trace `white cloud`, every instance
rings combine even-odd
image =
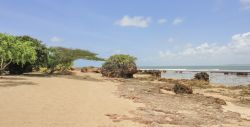
[[[167,22],[167,19],[163,18],[161,19],[160,19],[156,22],[159,24],[163,24]]]
[[[124,16],[123,18],[115,22],[116,25],[119,25],[123,27],[135,27],[144,28],[148,27],[151,20],[151,19],[150,17],[136,16],[132,17],[128,16]]]
[[[184,22],[184,20],[180,18],[175,18],[172,23],[174,25],[178,25]]]
[[[62,38],[55,36],[49,39],[51,40],[49,41],[54,42],[62,42],[64,40]]]
[[[250,0],[240,0],[241,7],[244,9],[250,9]]]
[[[215,43],[204,43],[200,45],[196,46],[192,46],[181,51],[173,52],[175,51],[159,51],[159,54],[160,58],[171,58],[172,61],[181,62],[185,63],[184,64],[189,62],[205,64],[211,64],[216,63],[214,64],[223,63],[250,63],[250,32],[246,32],[248,33],[238,34],[232,36],[232,41],[228,43],[223,45],[219,45]]]

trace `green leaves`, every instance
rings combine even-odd
[[[9,49],[11,54],[12,54],[12,61],[15,63],[23,65],[24,64],[27,62],[32,63],[34,63],[37,57],[36,58],[36,53],[35,48],[31,46],[30,42],[24,42],[17,40],[15,42],[10,44],[10,48],[12,49]]]
[[[134,73],[138,72],[137,71],[136,63],[135,62],[136,58],[132,56],[121,54],[117,54],[119,55],[114,55],[107,59],[105,63],[102,66],[102,71],[101,71],[103,76],[112,77],[119,77],[128,78],[132,78]]]
[[[16,71],[20,74],[24,72],[26,66],[31,68],[31,72],[33,68],[38,70],[41,67],[46,67],[53,71],[58,70],[63,70],[67,69],[71,67],[74,60],[80,59],[95,60],[99,61],[104,60],[104,59],[97,57],[97,54],[86,50],[76,49],[72,49],[60,47],[47,48],[46,46],[42,44],[42,42],[36,39],[29,36],[14,36],[0,33],[0,74],[8,65],[8,71],[12,74],[16,74]]]
[[[36,52],[34,48],[34,47],[31,46],[30,42],[26,41],[22,41],[18,40],[15,36],[4,34],[0,34],[0,60],[1,62],[0,67],[0,71],[3,71],[11,62],[23,65],[24,64],[27,62],[33,63],[37,58],[36,56]]]
[[[48,51],[47,47],[43,44],[41,43],[43,42],[39,40],[26,35],[24,36],[18,36],[16,37],[19,41],[24,42],[29,42],[31,46],[35,49],[37,58],[35,62],[33,63],[32,64],[33,67],[37,69],[41,67],[45,67],[47,63],[48,57]]]
[[[53,73],[55,71],[63,71],[70,68],[73,63],[74,60],[80,59],[97,60],[104,60],[96,56],[97,54],[91,52],[86,50],[76,49],[72,49],[60,47],[54,47],[49,49],[48,65],[47,66],[50,71],[50,73]]]

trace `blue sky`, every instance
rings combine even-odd
[[[138,58],[137,65],[213,65],[236,64],[250,64],[250,0],[153,0],[102,0],[76,0],[72,1],[60,0],[0,0],[0,32],[18,35],[29,35],[37,38],[43,41],[47,46],[63,46],[71,48],[76,48],[87,49],[91,51],[96,52],[102,57],[107,57],[113,54],[121,53],[133,55]],[[92,62],[77,61],[76,64],[80,66],[88,64],[98,65]]]

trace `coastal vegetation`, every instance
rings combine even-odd
[[[24,64],[23,65],[18,63],[13,62],[12,61],[8,67],[8,70],[10,74],[21,74],[26,72],[30,72],[33,70],[31,69],[39,70],[39,68],[44,67],[46,67],[46,65],[48,61],[47,56],[48,58],[48,51],[46,46],[40,40],[33,38],[29,36],[17,36],[16,39],[23,42],[27,42],[35,49],[36,55],[36,59],[33,63],[29,62],[27,62]]]
[[[30,41],[22,40],[20,40],[16,37],[11,35],[1,34],[0,32],[0,70],[0,74],[3,74],[5,70],[11,63],[13,64],[17,64],[22,66],[27,63],[33,63],[36,61],[37,57],[37,53],[35,49],[31,44]]]
[[[48,55],[47,72],[50,74],[54,73],[55,71],[64,72],[72,67],[74,61],[78,59],[96,60],[104,60],[95,56],[98,54],[85,50],[77,49],[71,49],[60,47],[52,47],[48,49],[49,53]]]
[[[137,69],[136,62],[135,64],[136,58],[134,57],[129,55],[119,54],[118,55],[114,55],[109,57],[102,66],[101,72],[103,76],[109,77],[124,78],[133,78],[133,73],[134,75],[137,71]]]
[[[192,88],[190,86],[186,86],[186,85],[180,83],[176,83],[173,88],[173,91],[177,94],[192,94],[193,92]]]
[[[3,74],[5,72],[9,72],[9,74],[21,74],[27,72],[32,72],[33,69],[37,71],[41,68],[46,68],[46,72],[51,74],[57,71],[59,72],[63,72],[71,68],[75,60],[79,59],[83,59],[99,61],[105,60],[96,56],[99,54],[97,54],[86,50],[78,49],[73,49],[61,47],[48,47],[38,40],[29,36],[17,36],[6,34],[0,33],[0,74]]]

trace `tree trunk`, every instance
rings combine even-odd
[[[4,73],[4,69],[0,69],[0,75],[3,75]]]

